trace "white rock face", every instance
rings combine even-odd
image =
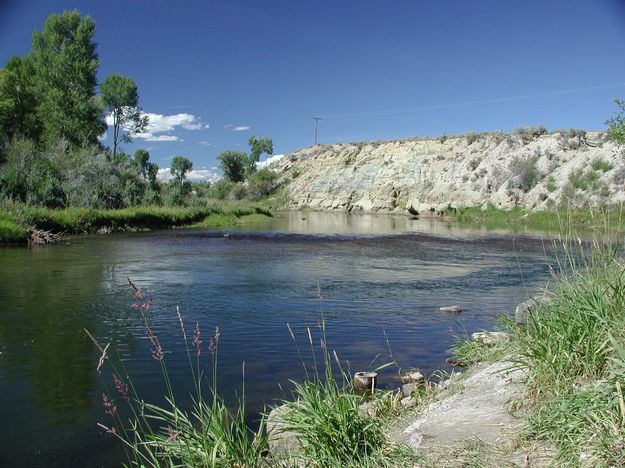
[[[521,206],[534,210],[546,210],[565,200],[575,206],[597,205],[601,203],[619,203],[625,200],[623,185],[625,181],[624,161],[619,148],[606,141],[605,133],[589,132],[582,138],[561,133],[543,135],[528,141],[515,134],[493,133],[480,135],[475,141],[462,137],[349,144],[319,145],[294,152],[269,166],[288,182],[285,190],[293,207],[309,205],[312,209],[403,213],[408,209],[422,216],[439,214],[445,209],[494,206],[505,209]],[[534,169],[534,177],[531,171],[524,171],[522,167]]]

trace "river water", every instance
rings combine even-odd
[[[210,361],[206,347],[215,327],[220,326],[219,389],[230,402],[242,388],[242,365],[245,361],[245,390],[252,425],[264,404],[288,397],[288,380],[303,378],[303,367],[298,355],[298,344],[307,363],[311,361],[307,331],[310,327],[315,349],[319,349],[319,319],[325,318],[329,346],[353,371],[370,369],[393,360],[402,368],[419,368],[427,373],[447,368],[445,361],[455,340],[478,330],[493,328],[497,315],[514,312],[514,305],[547,284],[550,243],[531,233],[513,234],[472,228],[438,220],[416,220],[387,216],[294,212],[251,227],[223,230],[172,230],[71,238],[67,243],[37,248],[0,248],[0,420],[0,466],[119,466],[125,456],[118,441],[97,428],[96,423],[111,424],[100,403],[103,386],[111,385],[112,375],[107,363],[99,375],[96,370],[99,353],[82,330],[87,329],[104,344],[111,340],[111,355],[122,360],[143,400],[162,404],[164,389],[160,367],[151,355],[150,346],[126,278],[131,277],[154,301],[150,314],[163,346],[171,380],[182,405],[193,387],[175,308],[179,306],[188,331],[199,325],[203,341],[202,365],[208,371]],[[382,373],[381,386],[397,386],[397,367],[391,366]],[[438,307],[455,304],[465,307],[462,314],[439,313]],[[292,327],[297,343],[293,341],[286,323]]]

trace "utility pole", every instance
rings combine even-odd
[[[317,143],[318,125],[318,121],[322,119],[321,118],[316,116],[312,116],[315,121],[315,126],[314,141],[314,145],[318,144]]]

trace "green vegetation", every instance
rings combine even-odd
[[[164,207],[152,206],[117,209],[101,209],[79,208],[55,209],[18,205],[10,210],[0,211],[0,243],[25,243],[28,239],[28,230],[32,225],[38,229],[60,233],[75,233],[96,232],[101,229],[110,231],[162,228],[180,226],[204,227],[233,225],[243,222],[259,221],[272,216],[270,211],[257,205],[246,203],[225,203],[221,202],[199,207]]]
[[[118,145],[122,142],[130,143],[132,140],[132,135],[143,132],[147,129],[148,123],[148,116],[143,116],[138,105],[138,93],[136,84],[132,78],[121,76],[117,74],[110,74],[100,85],[101,99],[106,111],[110,113],[113,124],[113,159],[117,153]]]
[[[466,224],[486,227],[490,229],[504,228],[516,231],[527,228],[538,230],[548,231],[557,234],[561,232],[568,232],[569,226],[573,226],[590,231],[602,228],[618,229],[622,227],[625,219],[619,207],[606,207],[594,210],[575,210],[563,208],[557,208],[553,211],[530,211],[520,207],[516,207],[510,210],[505,210],[490,206],[485,209],[479,207],[458,209],[445,212],[450,218]]]
[[[547,134],[547,130],[544,126],[540,125],[541,126],[524,127],[520,127],[515,129],[515,133],[520,136],[523,143],[527,144],[541,136]]]
[[[625,449],[623,445],[625,413],[623,386],[625,375],[625,266],[620,246],[601,236],[599,240],[587,243],[576,240],[563,240],[559,248],[561,253],[554,268],[554,282],[548,294],[549,301],[538,302],[528,316],[525,324],[517,324],[507,319],[506,325],[512,336],[511,342],[503,342],[492,348],[485,348],[470,342],[461,343],[457,349],[458,357],[468,362],[491,361],[506,357],[528,372],[524,398],[521,402],[525,416],[525,431],[520,444],[538,442],[553,444],[557,450],[555,465],[578,466],[622,466],[625,462]]]
[[[173,179],[167,184],[157,181],[159,168],[145,149],[138,149],[132,157],[122,151],[121,144],[131,142],[133,135],[146,131],[149,121],[140,108],[137,86],[132,78],[111,73],[99,86],[100,95],[96,95],[99,61],[94,40],[95,23],[75,10],[48,16],[41,31],[34,31],[31,50],[26,57],[12,57],[0,73],[0,206],[6,210],[0,219],[0,242],[25,242],[29,228],[75,233],[92,231],[103,227],[115,229],[175,226],[192,224],[211,225],[215,222],[238,221],[241,216],[259,215],[256,207],[240,213],[229,204],[216,205],[215,200],[240,200],[247,197],[257,200],[278,189],[277,176],[266,170],[256,172],[256,163],[262,153],[272,154],[272,139],[250,137],[250,158],[243,153],[241,167],[226,173],[226,179],[212,187],[210,183],[192,184],[186,180],[194,164],[184,156],[174,156],[170,170]],[[107,128],[103,113],[108,113],[112,128],[112,149],[104,147],[97,141]]]
[[[577,169],[569,174],[569,181],[573,187],[577,189],[586,190],[593,187],[599,181],[599,176],[596,172],[592,171],[584,171],[581,169]]]
[[[100,352],[97,369],[102,379],[102,402],[105,420],[97,426],[121,441],[132,466],[237,466],[241,467],[282,466],[356,467],[365,466],[412,466],[420,457],[413,451],[393,445],[386,438],[383,430],[389,414],[400,415],[400,406],[397,392],[379,391],[372,395],[355,394],[349,378],[336,354],[328,350],[323,318],[317,330],[307,330],[313,357],[319,353],[313,347],[312,334],[321,333],[323,361],[311,369],[301,360],[308,377],[304,382],[294,384],[294,401],[288,401],[281,417],[283,424],[277,435],[285,432],[294,434],[301,449],[295,453],[271,452],[270,436],[265,433],[265,417],[261,418],[259,428],[253,432],[246,424],[245,364],[242,368],[243,381],[241,393],[234,406],[228,407],[217,391],[219,346],[221,337],[219,328],[206,340],[198,324],[191,333],[180,311],[176,310],[183,344],[193,385],[190,404],[179,404],[189,399],[176,394],[171,385],[167,364],[173,350],[163,349],[156,324],[150,317],[152,298],[146,298],[140,288],[129,280],[134,293],[137,320],[142,320],[147,337],[150,341],[152,357],[157,360],[161,368],[166,404],[159,406],[143,401],[125,370],[123,360],[116,358],[116,342],[102,344],[86,330],[88,336]],[[426,402],[434,395],[431,385],[418,390],[420,400]],[[367,401],[384,413],[373,416],[359,406]],[[206,348],[210,361],[209,372],[203,373]],[[331,356],[335,359],[337,368],[333,367]],[[201,346],[205,340],[209,346]]]
[[[591,168],[596,171],[608,172],[614,168],[614,165],[600,158],[596,159],[591,162]]]
[[[557,188],[556,182],[555,178],[551,175],[550,175],[547,180],[546,184],[546,188],[548,192],[554,192]]]
[[[616,116],[606,121],[606,125],[608,126],[608,138],[613,142],[619,145],[625,144],[625,101],[617,99],[615,102],[619,109],[619,111]]]
[[[526,192],[532,189],[537,183],[540,178],[540,173],[537,167],[537,162],[540,156],[537,154],[523,158],[516,158],[510,162],[509,169],[519,180],[520,188]]]

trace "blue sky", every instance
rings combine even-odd
[[[32,30],[40,29],[49,12],[75,8],[95,19],[101,81],[112,71],[132,77],[138,84],[142,109],[154,115],[152,132],[124,149],[149,148],[152,159],[165,168],[173,155],[184,155],[193,160],[196,169],[215,167],[217,154],[227,149],[246,150],[249,135],[273,137],[275,153],[287,153],[312,144],[314,114],[323,117],[319,124],[319,142],[389,139],[501,129],[509,131],[519,126],[544,124],[548,129],[569,128],[603,129],[605,120],[616,112],[614,98],[625,97],[625,2],[616,0],[444,1],[238,1],[109,0],[105,2],[83,1],[0,1],[0,61],[29,52]]]

